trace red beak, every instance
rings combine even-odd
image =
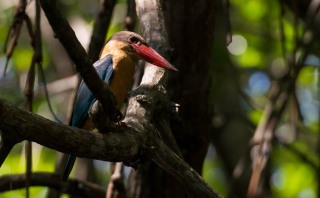
[[[158,53],[152,48],[143,44],[139,43],[141,44],[132,44],[137,54],[138,55],[143,59],[148,62],[157,66],[168,69],[176,71],[178,71],[178,69],[176,68],[165,59]]]

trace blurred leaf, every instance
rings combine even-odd
[[[314,73],[315,71],[313,67],[309,66],[306,66],[302,68],[299,74],[298,79],[299,84],[300,84],[304,86],[310,86],[314,81]]]
[[[257,22],[260,21],[267,12],[268,11],[268,7],[266,6],[265,1],[261,0],[248,0],[250,1],[246,1],[246,3],[242,3],[244,2],[242,1],[241,13],[246,17],[246,19]]]
[[[203,166],[203,178],[223,196],[226,196],[228,192],[228,189],[226,188],[227,184],[226,177],[221,163],[215,152],[215,150],[212,145],[210,145],[209,150],[207,154],[207,156]]]
[[[300,158],[298,157],[292,152],[282,147],[275,147],[273,153],[272,158],[272,162],[274,169],[271,179],[272,188],[275,193],[275,197],[297,197],[297,195],[301,193],[305,190],[310,190],[311,194],[315,195],[316,190],[316,174],[314,169],[309,165],[305,163],[301,162]],[[300,146],[308,146],[306,145],[300,144]],[[317,197],[313,196],[311,197]]]
[[[33,52],[31,49],[32,48],[28,48],[16,47],[15,52],[14,50],[13,56],[14,68],[20,72],[25,71],[27,71],[29,69],[32,58]]]
[[[261,64],[263,60],[262,61],[261,53],[260,53],[256,50],[252,48],[248,47],[245,53],[236,58],[238,61],[241,67],[255,67],[263,65]]]
[[[250,112],[249,117],[252,122],[257,125],[259,123],[260,119],[264,119],[261,117],[263,116],[263,112],[259,110],[254,110]]]

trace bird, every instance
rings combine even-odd
[[[99,60],[94,63],[93,65],[99,76],[101,78],[108,84],[110,90],[114,95],[116,100],[117,108],[119,109],[123,103],[126,97],[128,92],[132,85],[135,68],[139,59],[144,60],[156,66],[171,70],[177,71],[179,70],[170,63],[151,47],[148,44],[142,36],[134,32],[126,31],[121,31],[112,35],[107,41],[100,54]],[[96,101],[95,97],[86,85],[82,79],[79,87],[69,125],[88,130],[93,130],[94,126],[88,114],[89,109]],[[69,154],[63,175],[63,180],[66,181],[70,174],[76,159],[76,156]]]

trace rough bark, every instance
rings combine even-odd
[[[143,156],[154,161],[161,167],[178,178],[180,182],[189,187],[190,191],[201,197],[220,197],[197,173],[175,154],[159,139],[157,130],[147,123],[149,117],[144,109],[151,104],[153,107],[156,103],[145,103],[141,101],[142,93],[146,93],[143,87],[139,89],[144,92],[139,92],[131,101],[131,107],[125,120],[125,125],[117,127],[114,132],[110,131],[106,133],[99,133],[84,130],[59,124],[14,106],[5,101],[0,100],[0,128],[2,140],[0,146],[5,142],[9,142],[13,144],[26,140],[32,141],[61,152],[71,153],[77,156],[82,157],[111,161],[122,161],[130,163],[139,159],[141,160]],[[142,99],[150,99],[146,101],[156,101],[145,95]],[[150,92],[152,97],[161,98],[157,94]],[[131,114],[135,111],[139,115]]]
[[[160,45],[155,45],[157,50],[164,50],[165,54],[171,57],[172,63],[179,69],[178,73],[171,74],[168,86],[169,94],[173,99],[173,101],[181,105],[180,111],[181,119],[176,117],[171,123],[171,127],[185,159],[197,172],[201,174],[203,162],[206,154],[209,142],[209,133],[211,116],[212,116],[210,103],[208,102],[212,77],[212,71],[210,55],[212,51],[214,24],[214,1],[136,1],[138,17],[140,21],[143,32],[152,38],[157,38],[154,32],[165,32],[169,37],[170,48]],[[138,171],[131,174],[130,180],[132,197],[179,197],[192,196],[188,189],[181,185],[179,181],[164,172],[155,165],[151,163],[142,167]],[[160,9],[151,9],[155,7],[160,7]]]
[[[123,161],[132,158],[139,153],[139,145],[142,146],[140,142],[142,138],[138,135],[129,130],[127,133],[121,131],[121,128],[113,132],[109,131],[108,133],[104,134],[84,130],[56,123],[37,115],[16,107],[6,101],[0,100],[0,127],[3,143],[8,141],[14,144],[24,140],[33,141],[45,146],[64,153],[72,153],[80,157],[84,157],[103,160],[114,161]],[[118,155],[120,151],[124,154]],[[126,145],[122,143],[126,141]]]
[[[212,55],[212,50],[214,34],[214,12],[215,1],[200,0],[195,2],[190,0],[186,1],[164,1],[164,15],[166,19],[170,44],[175,51],[175,55],[173,63],[179,69],[179,73],[171,77],[168,86],[173,101],[181,105],[180,112],[185,128],[184,134],[180,134],[182,137],[180,146],[184,154],[185,160],[200,173],[202,172],[202,166],[208,148],[209,140],[209,133],[212,114],[212,107],[209,101],[209,96],[211,88],[213,65]]]

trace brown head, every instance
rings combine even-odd
[[[143,38],[143,37],[136,33],[128,31],[121,31],[112,35],[108,40],[104,50],[103,49],[102,54],[104,54],[104,51],[122,50],[127,54],[133,58],[140,58],[150,63],[160,67],[172,70],[179,71],[171,64],[152,48],[151,48]]]

